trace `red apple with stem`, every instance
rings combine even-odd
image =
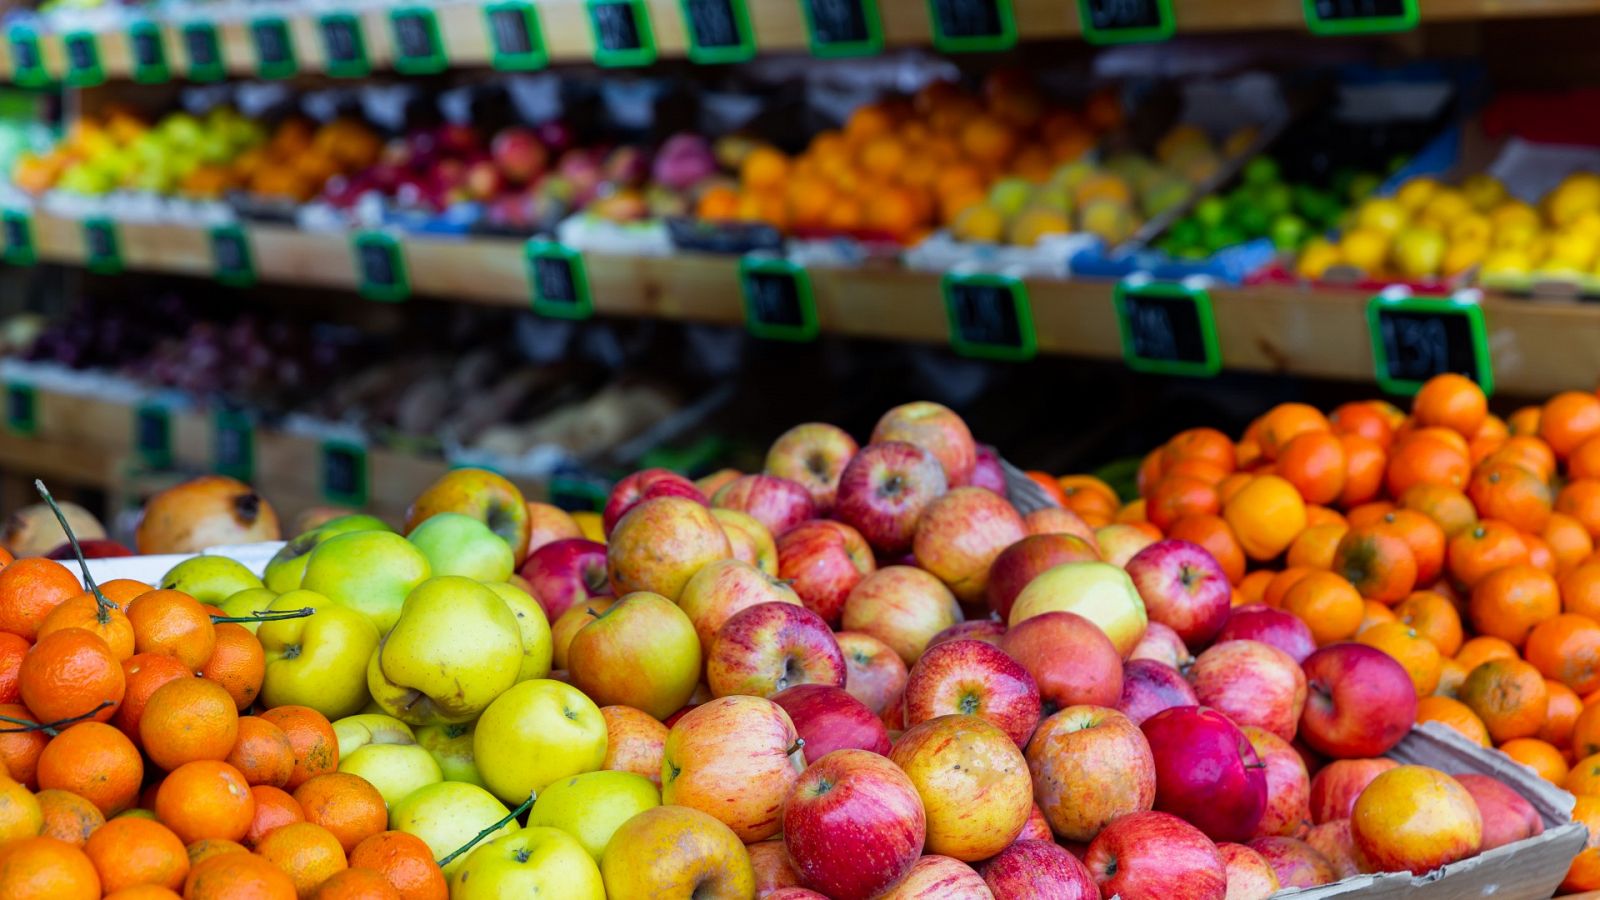
[[[995,559],[991,567],[985,595],[989,608],[1003,621],[1007,620],[1016,597],[1034,578],[1057,565],[1070,562],[1099,560],[1099,554],[1089,542],[1075,535],[1056,533],[1029,535],[1007,547]]]
[[[781,602],[754,605],[731,616],[718,632],[706,664],[706,679],[714,696],[749,695],[769,697],[798,684],[824,684],[843,687],[847,675],[843,655],[831,631],[821,617],[803,607]]]
[[[788,581],[807,608],[812,609],[831,625],[838,622],[849,593],[864,577],[874,571],[875,565],[870,549],[860,534],[848,525],[830,520],[810,520],[796,526],[778,538],[779,576]]]
[[[1381,650],[1356,643],[1340,643],[1321,648],[1306,658],[1302,666],[1307,679],[1308,693],[1298,735],[1315,751],[1336,758],[1378,757],[1384,754],[1407,734],[1415,721],[1417,701],[1415,686],[1405,668]]]
[[[1123,662],[1111,642],[1097,626],[1082,617],[1070,612],[1050,612],[1026,620],[1004,632],[999,648],[1021,664],[1033,678],[1038,687],[1043,714],[1048,715],[1070,706],[1083,705],[1114,707],[1121,698],[1123,683]]]
[[[961,640],[943,644],[924,654],[911,669],[905,692],[905,726],[910,727],[940,716],[959,714],[979,716],[997,726],[1019,746],[1025,745],[1039,721],[1041,706],[1038,686],[1025,668],[999,648],[981,641]]]
[[[1143,599],[1150,620],[1170,626],[1192,650],[1204,647],[1215,637],[1228,617],[1231,607],[1232,587],[1225,573],[1212,555],[1201,546],[1186,541],[1169,539],[1156,542],[1141,550],[1126,563],[1125,568]]]
[[[776,539],[798,524],[816,517],[816,508],[810,493],[800,484],[774,475],[755,474],[740,476],[720,488],[712,499],[712,506],[743,512],[761,522]]]
[[[542,546],[531,554],[521,567],[520,574],[528,582],[531,594],[539,601],[549,620],[553,623],[574,604],[610,593],[607,570],[606,545],[578,537],[553,541]]]
[[[1066,841],[1081,842],[1092,840],[1110,822],[1126,814],[1150,810],[1156,794],[1156,770],[1150,747],[1139,727],[1117,711],[1093,706],[1076,706],[1058,712],[1041,722],[1024,754],[1032,777],[1035,800],[1057,836]]]
[[[844,469],[859,450],[857,442],[845,431],[827,423],[804,423],[790,429],[776,439],[767,452],[764,471],[802,485],[811,495],[819,514],[827,514],[832,510],[838,485]]]
[[[1083,860],[1100,887],[1102,897],[1131,900],[1224,900],[1227,890],[1226,869],[1216,845],[1204,833],[1175,815],[1151,811],[1128,814],[1112,821],[1090,843]]]
[[[817,684],[804,684],[788,688],[773,696],[772,700],[788,712],[800,737],[805,741],[804,754],[807,763],[811,764],[832,751],[842,749],[861,749],[887,756],[891,745],[887,731],[882,722],[871,710],[840,687]]]
[[[996,900],[1100,900],[1099,887],[1083,863],[1062,847],[1047,840],[1019,840],[979,867],[980,872]]]
[[[1112,705],[1127,716],[1136,726],[1155,714],[1169,708],[1199,705],[1193,689],[1180,673],[1168,666],[1148,659],[1129,660],[1123,667],[1123,686],[1118,702]]]
[[[908,669],[897,653],[882,641],[866,633],[843,631],[834,635],[844,657],[847,671],[845,690],[880,717],[893,706],[898,708],[908,676]]]
[[[911,548],[917,525],[927,507],[948,490],[944,471],[938,460],[921,447],[900,441],[889,441],[870,445],[856,454],[842,474],[837,490],[833,515],[857,529],[877,553],[889,555],[903,553]]]
[[[669,470],[658,468],[652,468],[633,473],[624,478],[614,486],[603,509],[602,518],[604,532],[609,535],[623,515],[643,501],[665,496],[677,496],[697,501],[702,505],[709,505],[707,499],[690,480]]]
[[[1215,644],[1201,653],[1188,673],[1200,703],[1219,710],[1239,726],[1252,725],[1266,729],[1287,741],[1295,736],[1307,696],[1306,678],[1299,665],[1284,651],[1259,641],[1238,640]]]
[[[925,449],[938,459],[945,471],[948,484],[952,487],[967,485],[975,467],[977,448],[967,425],[955,412],[935,402],[919,401],[898,406],[886,412],[874,427],[869,443],[874,444],[890,441],[905,441]]]
[[[1140,725],[1150,746],[1157,773],[1156,809],[1180,815],[1214,840],[1246,841],[1254,834],[1266,808],[1266,788],[1264,768],[1244,734],[1222,713],[1202,707],[1175,707],[1155,714]]]

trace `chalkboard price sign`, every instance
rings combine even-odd
[[[287,21],[280,17],[263,17],[255,20],[249,25],[257,56],[258,75],[265,79],[280,79],[294,76],[299,71],[292,32]]]
[[[20,210],[5,210],[0,216],[0,225],[4,232],[4,261],[13,265],[32,265],[38,260],[34,243],[31,217],[27,212]]]
[[[807,22],[810,48],[813,55],[826,58],[874,55],[882,51],[883,43],[883,30],[877,0],[800,0]]]
[[[495,68],[506,71],[529,71],[541,69],[547,64],[547,54],[537,13],[533,4],[522,0],[504,0],[484,7],[492,54],[492,62]]]
[[[554,242],[534,239],[524,245],[530,288],[532,309],[538,314],[561,319],[578,320],[590,318],[594,313],[584,260],[580,253]]]
[[[331,504],[358,508],[366,505],[368,498],[368,461],[365,448],[357,444],[345,441],[327,441],[321,445],[320,479],[323,498]]]
[[[1221,359],[1211,301],[1207,291],[1172,282],[1123,283],[1118,285],[1114,295],[1126,364],[1135,371],[1211,378],[1221,370]]]
[[[30,25],[20,24],[11,25],[7,32],[12,66],[12,81],[23,86],[39,86],[48,82],[51,78],[44,68],[43,57],[38,34]]]
[[[1010,0],[928,0],[935,47],[945,52],[979,52],[1008,50],[1016,44],[1017,34],[1014,11]]]
[[[103,83],[104,78],[97,38],[94,33],[85,31],[67,33],[63,39],[63,48],[67,63],[65,82],[74,87],[91,87]]]
[[[1315,34],[1327,36],[1392,32],[1414,29],[1420,18],[1417,0],[1303,0],[1307,27]]]
[[[1175,33],[1175,23],[1170,0],[1078,0],[1080,25],[1086,41],[1095,44],[1110,44],[1159,41],[1169,39]]]
[[[401,73],[411,75],[434,74],[445,70],[448,65],[437,19],[431,7],[410,6],[391,10],[390,18],[395,48],[394,68]]]
[[[402,248],[394,237],[382,232],[368,231],[355,233],[352,245],[360,292],[365,298],[383,302],[400,302],[410,295],[410,286]]]
[[[202,82],[220,81],[226,76],[219,35],[215,24],[210,22],[189,22],[182,27],[182,36],[188,59],[187,74],[190,80]]]
[[[248,237],[242,228],[236,225],[225,225],[212,229],[210,235],[215,265],[214,270],[216,279],[222,283],[237,287],[247,287],[256,283],[257,278]]]
[[[755,41],[745,0],[680,0],[688,42],[687,55],[692,62],[706,64],[743,62],[752,58],[756,55]]]
[[[942,278],[941,289],[946,309],[951,346],[961,355],[989,359],[1024,361],[1036,356],[1037,340],[1026,285],[1015,277],[992,274],[952,274]]]
[[[216,472],[247,482],[253,479],[254,459],[254,427],[248,416],[239,411],[221,410],[215,414],[213,422],[213,467]]]
[[[83,237],[85,253],[85,265],[92,272],[99,274],[117,274],[123,270],[123,262],[120,251],[120,245],[115,224],[112,220],[103,217],[87,218],[83,223]]]
[[[170,72],[161,28],[151,21],[139,21],[129,26],[128,39],[133,65],[132,77],[135,82],[143,84],[160,83],[170,80]]]
[[[645,0],[589,0],[587,7],[594,38],[594,61],[603,67],[635,67],[653,65],[657,55],[649,9]]]
[[[322,37],[326,71],[330,76],[342,78],[363,78],[370,74],[371,69],[366,47],[362,22],[357,15],[349,13],[328,13],[319,18],[319,27]]]
[[[30,384],[19,382],[7,382],[6,387],[6,399],[5,410],[7,427],[13,434],[31,438],[38,430],[38,401],[36,389]]]
[[[147,403],[135,408],[133,422],[133,439],[136,452],[145,465],[153,469],[165,469],[172,465],[172,422],[170,412],[164,407],[155,403]]]
[[[741,259],[739,271],[747,330],[753,335],[761,339],[805,342],[815,340],[820,330],[809,274],[804,268],[781,258],[747,256]]]
[[[1414,394],[1430,377],[1447,372],[1462,374],[1478,383],[1486,393],[1493,393],[1494,380],[1482,309],[1475,303],[1444,299],[1423,299],[1377,295],[1367,305],[1367,316],[1374,357],[1376,380],[1386,392],[1403,395]]]

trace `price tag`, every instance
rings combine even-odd
[[[8,37],[12,66],[12,79],[16,84],[24,86],[39,86],[49,82],[50,76],[44,67],[43,56],[38,35],[32,26],[18,23],[11,26],[8,30]]]
[[[243,412],[231,410],[220,410],[214,415],[213,430],[213,467],[216,472],[247,482],[253,479],[254,457],[254,427],[249,417]]]
[[[36,434],[38,426],[38,401],[36,389],[30,384],[19,382],[7,382],[6,387],[6,427],[17,436],[30,437]]]
[[[1086,40],[1093,45],[1162,41],[1171,38],[1175,31],[1175,21],[1171,7],[1171,0],[1078,0],[1080,26]]]
[[[124,269],[115,222],[102,216],[83,220],[83,236],[86,267],[92,272],[99,274],[118,274]]]
[[[506,0],[484,7],[491,49],[491,61],[495,68],[508,71],[528,71],[542,69],[548,62],[537,13],[533,4],[520,0]]]
[[[198,21],[186,23],[181,32],[188,62],[187,76],[191,81],[207,82],[224,80],[226,74],[218,32],[215,23]]]
[[[593,314],[593,306],[583,257],[576,251],[554,242],[531,239],[525,246],[525,256],[527,264],[533,311],[541,315],[572,320],[589,319]]]
[[[815,340],[820,330],[809,273],[803,268],[782,258],[748,256],[741,258],[739,272],[747,330],[760,339],[806,342]]]
[[[1211,300],[1207,291],[1172,282],[1148,282],[1132,284],[1124,282],[1117,286],[1114,296],[1126,364],[1135,371],[1211,378],[1221,370],[1221,360]]]
[[[10,264],[21,266],[36,264],[37,256],[33,235],[31,216],[26,212],[19,210],[5,210],[0,216],[0,225],[4,231],[4,261]]]
[[[346,441],[327,441],[322,444],[320,472],[321,490],[324,499],[331,504],[357,508],[364,507],[368,499],[368,462],[365,447]]]
[[[1031,360],[1037,353],[1037,340],[1026,285],[1015,277],[991,274],[952,274],[941,279],[941,288],[946,308],[951,346],[962,356],[1014,361]]]
[[[133,420],[133,440],[136,453],[146,466],[153,469],[165,469],[172,465],[172,422],[170,413],[165,407],[155,403],[145,403],[135,409]]]
[[[323,43],[326,73],[332,77],[347,78],[364,78],[370,74],[371,68],[367,53],[362,22],[357,15],[349,13],[328,13],[319,18],[319,27]]]
[[[66,34],[63,38],[63,48],[67,64],[65,79],[66,83],[74,87],[91,87],[103,83],[105,79],[100,57],[98,42],[95,34],[87,31],[79,31]]]
[[[883,33],[877,0],[800,0],[806,19],[810,49],[813,55],[826,58],[875,55],[883,49]]]
[[[1011,0],[928,0],[935,47],[944,52],[977,52],[1010,50],[1017,42],[1017,30]]]
[[[594,38],[594,59],[597,65],[604,67],[648,66],[654,63],[657,55],[649,9],[644,0],[588,0],[588,11]]]
[[[609,496],[609,490],[607,486],[592,479],[557,475],[550,480],[548,491],[548,502],[566,511],[602,511]]]
[[[1307,27],[1315,34],[1325,36],[1394,32],[1415,29],[1420,19],[1417,0],[1303,0]]]
[[[744,0],[680,0],[688,42],[687,55],[692,62],[703,64],[730,63],[746,61],[756,56],[756,46],[748,12]]]
[[[257,57],[257,70],[259,77],[266,79],[281,79],[294,76],[299,70],[292,32],[287,21],[279,16],[256,18],[249,26]]]
[[[257,280],[250,243],[244,230],[239,225],[225,225],[211,229],[210,237],[214,260],[214,273],[218,281],[234,287],[246,287],[254,285]]]
[[[1444,299],[1425,299],[1377,295],[1367,305],[1367,316],[1373,351],[1376,381],[1389,393],[1407,395],[1416,393],[1429,378],[1445,372],[1459,373],[1477,382],[1486,393],[1493,393],[1494,379],[1482,308],[1475,303]]]
[[[437,19],[432,9],[420,5],[392,9],[390,17],[395,48],[394,65],[395,70],[408,75],[433,74],[445,70],[448,66]]]
[[[160,83],[171,80],[162,30],[157,24],[149,21],[139,21],[129,26],[128,39],[132,61],[132,79],[140,84]]]
[[[365,298],[383,302],[401,302],[410,295],[409,279],[402,249],[394,237],[382,232],[368,231],[355,233],[352,244],[360,292]]]

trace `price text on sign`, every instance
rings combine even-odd
[[[36,390],[32,385],[20,382],[11,382],[6,384],[6,397],[5,410],[7,427],[14,434],[21,436],[32,436],[37,432],[38,422],[38,399]]]
[[[366,505],[368,498],[368,461],[365,449],[359,445],[343,441],[327,441],[321,447],[320,478],[323,498],[330,503],[358,508]]]
[[[153,22],[142,21],[129,25],[128,38],[133,66],[132,77],[135,82],[145,84],[166,82],[171,78],[161,28]]]
[[[1154,282],[1141,285],[1118,284],[1114,297],[1126,364],[1135,371],[1211,378],[1221,370],[1221,359],[1211,301],[1208,291],[1169,282]]]
[[[1447,372],[1462,374],[1478,383],[1486,393],[1493,393],[1494,380],[1482,309],[1477,304],[1427,299],[1386,299],[1380,295],[1368,301],[1367,316],[1373,350],[1376,380],[1385,391],[1402,395],[1415,393],[1430,377]]]
[[[328,13],[319,18],[319,28],[322,38],[326,71],[330,76],[342,78],[364,78],[371,72],[361,19],[351,13]]]
[[[1014,12],[1010,0],[928,0],[929,9],[935,46],[944,52],[978,52],[1010,49],[1016,43],[1017,35]]]
[[[485,6],[485,14],[492,53],[492,62],[495,68],[505,71],[529,71],[543,68],[547,63],[547,55],[535,6],[524,0],[507,0]]]
[[[382,232],[360,232],[353,237],[352,244],[360,292],[365,298],[385,302],[396,302],[406,299],[411,292],[403,251],[396,239]]]
[[[1415,28],[1419,20],[1418,0],[1303,0],[1307,26],[1314,33],[1321,35],[1365,34],[1408,30]]]
[[[1080,25],[1086,40],[1092,43],[1105,44],[1160,41],[1170,38],[1176,29],[1170,0],[1078,0]]]
[[[63,37],[63,47],[67,63],[66,82],[75,87],[90,87],[100,84],[105,80],[96,35],[90,32],[72,32]]]
[[[123,267],[118,236],[115,223],[111,219],[97,217],[85,220],[83,224],[83,235],[85,254],[85,265],[90,271],[99,274],[115,274],[121,272]]]
[[[292,33],[287,20],[277,17],[256,19],[250,26],[251,36],[256,49],[258,76],[268,79],[280,79],[294,76],[299,70]]]
[[[215,24],[208,22],[193,22],[183,25],[182,36],[188,60],[188,77],[195,81],[219,81],[225,77],[225,67],[222,56],[221,43]]]
[[[18,210],[7,210],[0,214],[0,224],[4,233],[4,260],[11,265],[31,265],[38,261],[34,242],[31,217],[28,213]]]
[[[395,47],[394,66],[397,71],[409,75],[432,74],[444,71],[448,66],[437,18],[431,8],[419,6],[397,8],[391,12],[390,19]]]
[[[210,234],[214,263],[214,273],[218,281],[228,285],[241,287],[253,285],[256,281],[256,276],[251,249],[246,233],[239,226],[229,225],[213,229]]]
[[[593,308],[585,264],[581,254],[557,243],[531,239],[524,248],[531,293],[531,305],[536,313],[551,317],[575,320],[587,319],[593,315]]]
[[[1037,340],[1026,285],[1014,277],[989,274],[948,274],[941,280],[941,289],[946,309],[951,346],[962,355],[982,358],[1021,361],[1033,358],[1037,350]]]
[[[811,52],[816,56],[829,58],[837,57],[874,55],[882,51],[883,43],[883,30],[877,0],[801,0],[806,19]]]
[[[44,67],[38,34],[30,27],[19,23],[8,28],[8,39],[12,63],[12,78],[18,85],[33,86],[41,85],[49,81],[49,76]]]
[[[814,340],[820,332],[809,273],[805,269],[785,260],[744,256],[741,260],[739,272],[747,329],[754,336],[765,339],[801,342]]]
[[[652,65],[657,57],[649,9],[644,0],[589,0],[587,7],[593,33],[595,62],[602,67],[631,67]]]
[[[218,411],[214,417],[213,438],[213,466],[216,472],[244,481],[252,481],[254,465],[254,425],[245,414],[235,411]]]
[[[688,55],[691,61],[698,63],[729,63],[745,61],[754,57],[756,52],[755,41],[745,0],[680,0],[688,42]]]
[[[161,405],[150,403],[137,407],[134,414],[134,446],[141,460],[150,468],[161,469],[169,467],[172,462],[172,422],[170,412]]]

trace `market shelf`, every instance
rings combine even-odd
[[[24,82],[60,77],[86,86],[104,79],[162,80],[186,77],[201,80],[254,76],[285,77],[301,72],[356,77],[388,69],[422,73],[449,67],[496,67],[525,71],[550,63],[595,62],[597,39],[585,0],[516,1],[512,3],[465,3],[431,6],[437,22],[438,52],[400,60],[392,17],[395,10],[414,10],[428,5],[337,11],[359,23],[364,60],[330,62],[323,19],[327,10],[269,8],[252,18],[172,20],[151,18],[136,26],[79,34],[91,34],[99,67],[69,72],[68,34],[49,32],[37,34],[40,68],[19,71],[16,34],[0,43],[0,74]],[[753,48],[730,53],[700,53],[690,47],[683,0],[632,0],[648,17],[654,48],[617,64],[647,65],[656,58],[719,61],[761,52],[808,52],[813,47],[802,0],[743,0]],[[1303,0],[1172,0],[1172,22],[1177,33],[1307,28]],[[1600,14],[1600,0],[1417,0],[1422,23]],[[1074,4],[1060,0],[1011,0],[1018,41],[1079,37],[1083,33]],[[936,43],[927,0],[878,0],[882,46],[916,46]],[[497,58],[489,8],[534,15],[544,52]],[[194,22],[214,29],[216,58],[191,72],[190,40]],[[164,68],[148,68],[137,65],[134,34],[141,29],[163,50]],[[277,47],[285,34],[292,56],[269,50],[273,60],[263,69],[261,34],[255,24],[270,19],[284,24],[267,46]],[[857,47],[873,53],[878,40]]]

